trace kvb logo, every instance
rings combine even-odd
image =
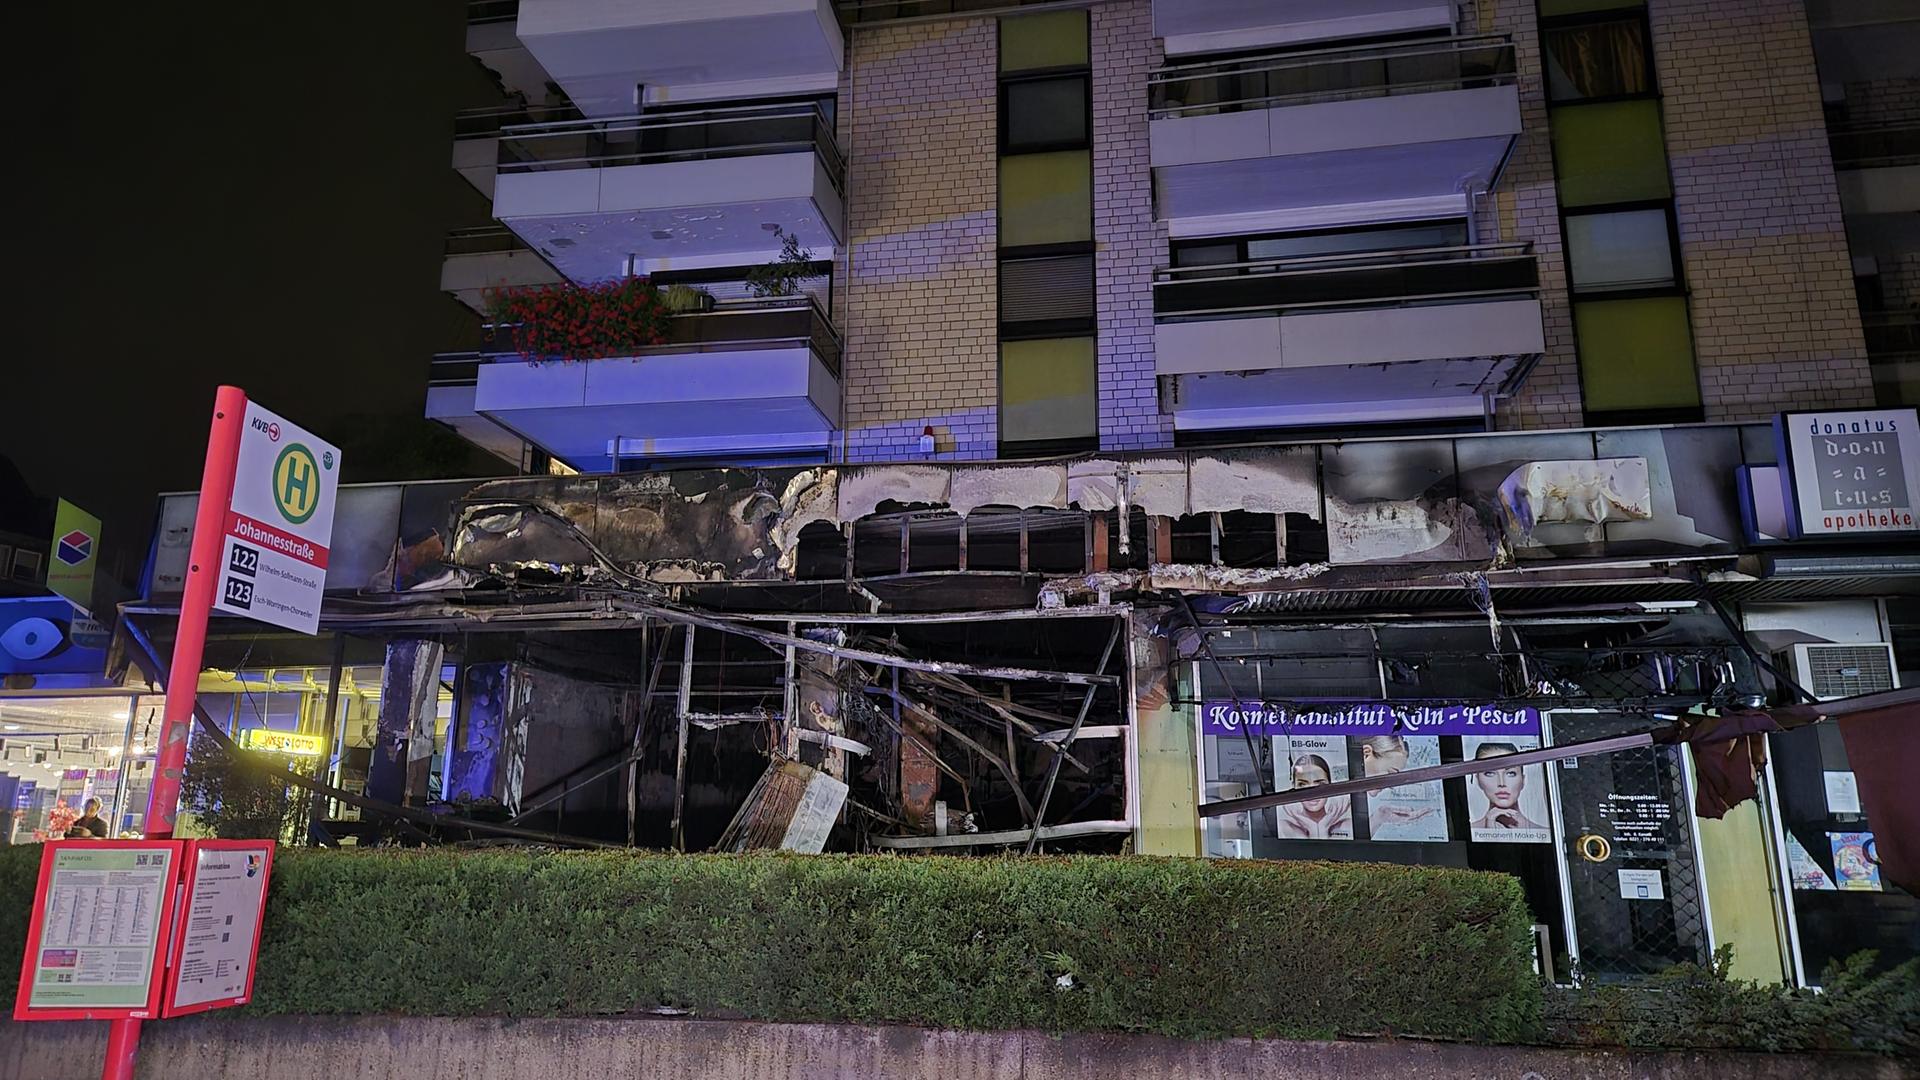
[[[268,421],[255,416],[250,422],[253,429],[267,435],[270,442],[277,443],[282,435],[278,422]]]

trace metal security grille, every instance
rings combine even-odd
[[[1579,950],[1578,976],[1599,981],[1624,981],[1655,974],[1680,962],[1706,963],[1711,952],[1706,909],[1690,823],[1690,803],[1680,751],[1670,747],[1651,747],[1556,763],[1561,821],[1570,897]],[[1558,744],[1623,734],[1645,729],[1646,720],[1610,713],[1556,713],[1553,722],[1553,741]]]
[[[1891,650],[1884,644],[1865,645],[1804,645],[1800,647],[1809,689],[1817,697],[1823,699],[1839,698],[1893,689]]]

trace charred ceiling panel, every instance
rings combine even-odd
[[[1451,439],[1410,442],[1361,442],[1324,447],[1323,458],[1330,560],[1336,564],[1488,561],[1494,553],[1497,524],[1459,498],[1457,468]]]
[[[1062,509],[1068,504],[1068,469],[1060,464],[974,467],[957,469],[952,474],[948,499],[949,509],[964,516],[983,506],[1001,506],[1019,509],[1043,508]]]
[[[636,474],[555,482],[504,481],[477,486],[461,506],[453,540],[453,561],[461,566],[513,573],[530,570],[588,577],[607,572],[598,562],[603,557],[621,571],[664,582],[774,579],[782,576],[774,533],[795,471],[718,469]]]
[[[830,468],[800,470],[789,478],[780,499],[779,513],[770,534],[770,539],[778,550],[778,568],[784,573],[793,573],[801,535],[807,526],[816,522],[823,522],[837,526],[840,520],[838,512],[839,472]]]
[[[781,576],[777,566],[779,552],[772,535],[791,472],[783,470],[720,469],[631,474],[601,479],[595,531],[600,547],[612,559],[656,581],[685,581],[770,578]]]
[[[1594,435],[1600,457],[1641,457],[1647,462],[1652,511],[1648,519],[1611,522],[1606,526],[1607,555],[1618,557],[1733,549],[1742,534],[1735,486],[1727,480],[1744,460],[1739,428],[1730,427],[1607,430]]]
[[[1193,513],[1224,512],[1238,510],[1259,513],[1299,513],[1318,521],[1320,517],[1320,484],[1316,472],[1317,459],[1313,447],[1254,448],[1193,454],[1190,459],[1190,506]]]
[[[838,513],[840,522],[853,521],[876,512],[882,502],[891,502],[906,506],[944,506],[948,501],[951,469],[939,466],[905,465],[842,469],[838,487]]]
[[[1082,510],[1098,512],[1117,509],[1124,504],[1130,510],[1137,508],[1150,515],[1177,517],[1188,514],[1188,461],[1182,457],[1140,457],[1136,458],[1098,458],[1072,463],[1068,470],[1068,492],[1071,503]]]

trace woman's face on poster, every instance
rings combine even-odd
[[[1297,789],[1325,786],[1330,783],[1331,779],[1327,772],[1312,762],[1302,762],[1295,765],[1293,771],[1293,787]],[[1308,812],[1317,813],[1322,812],[1326,805],[1326,799],[1310,799],[1300,803]]]
[[[1368,777],[1396,774],[1402,772],[1406,767],[1409,757],[1408,749],[1404,745],[1385,751],[1377,751],[1373,746],[1362,746],[1363,774]]]
[[[1525,782],[1524,769],[1518,766],[1506,766],[1477,774],[1476,780],[1481,790],[1493,807],[1502,810],[1512,810],[1517,808]]]

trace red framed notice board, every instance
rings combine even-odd
[[[180,908],[169,958],[163,1016],[170,1017],[247,1003],[251,995],[261,927],[275,844],[267,840],[201,840],[191,842],[185,856]]]
[[[61,841],[44,845],[14,1012],[15,1020],[152,1018],[159,1015],[181,865],[186,841]]]

